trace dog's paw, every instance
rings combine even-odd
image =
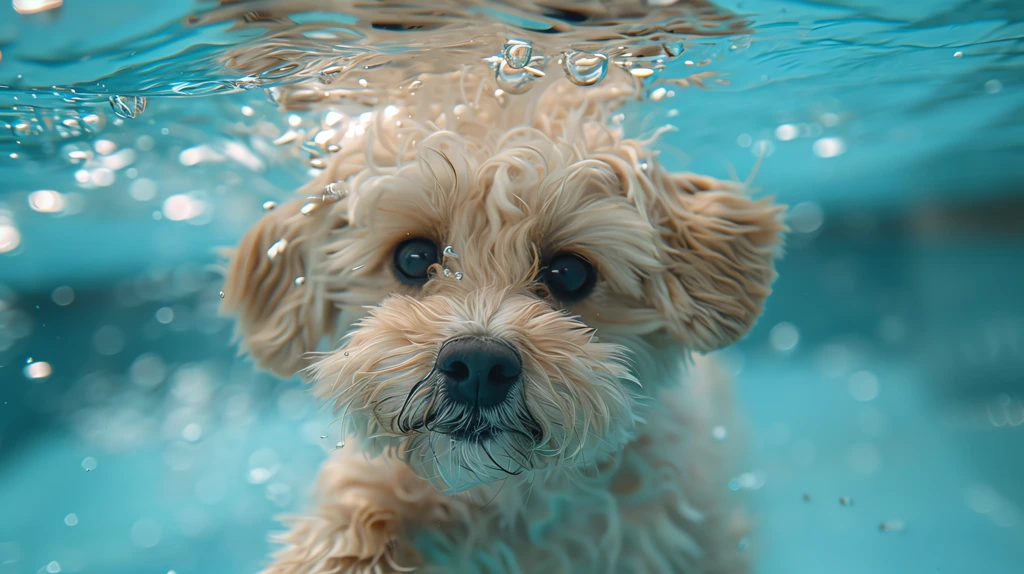
[[[402,551],[402,544],[398,539],[397,521],[387,515],[370,517],[361,525],[349,523],[347,527],[321,517],[298,517],[287,520],[291,523],[291,530],[274,537],[273,541],[284,546],[275,554],[273,563],[259,574],[393,574],[414,571],[407,553]]]

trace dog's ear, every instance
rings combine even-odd
[[[662,257],[666,271],[647,286],[650,302],[666,320],[668,333],[691,349],[707,352],[732,344],[746,335],[761,314],[775,276],[774,259],[780,254],[785,228],[781,218],[786,207],[775,204],[772,198],[754,199],[747,195],[742,186],[694,174],[665,172],[659,167],[652,167],[647,209],[651,221],[660,235]]]
[[[248,352],[261,368],[268,369],[283,377],[289,377],[308,365],[307,353],[315,351],[322,337],[334,331],[337,315],[330,301],[326,299],[323,284],[316,276],[318,266],[322,265],[325,240],[331,229],[344,224],[330,204],[324,204],[316,200],[296,199],[283,204],[268,213],[248,231],[236,249],[231,253],[223,294],[223,309],[225,313],[238,315],[236,337],[241,343],[241,350]]]

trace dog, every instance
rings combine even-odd
[[[505,94],[489,76],[464,71],[427,77],[391,91],[373,112],[349,115],[330,129],[332,153],[320,174],[292,199],[265,214],[230,255],[224,289],[224,312],[236,316],[239,344],[261,367],[285,377],[303,372],[314,395],[334,407],[346,441],[322,466],[308,511],[284,518],[288,530],[273,539],[281,545],[263,574],[423,572],[538,572],[734,573],[748,571],[749,554],[741,548],[750,523],[726,486],[740,427],[726,373],[705,355],[738,341],[751,329],[769,296],[784,235],[783,208],[768,197],[754,200],[741,184],[665,169],[648,140],[627,139],[616,113],[637,92],[632,82],[609,79],[591,88],[544,77],[526,95]],[[716,441],[711,430],[721,424],[730,429],[729,441]]]

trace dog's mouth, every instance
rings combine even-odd
[[[474,412],[458,417],[443,417],[439,414],[429,414],[420,430],[446,435],[457,441],[478,444],[496,440],[505,437],[518,437],[526,440],[533,444],[539,444],[544,436],[540,426],[528,412],[516,416],[516,425],[511,425],[492,422],[499,417],[496,413],[486,412]]]

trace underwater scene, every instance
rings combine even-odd
[[[1014,0],[441,0],[0,0],[0,573],[181,574],[395,572],[637,572],[808,574],[1017,573],[1024,567],[1024,3]]]

